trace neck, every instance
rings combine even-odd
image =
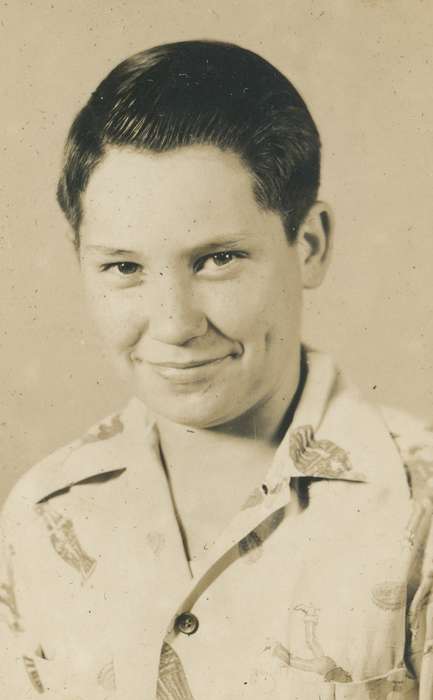
[[[282,389],[275,393],[272,401],[264,402],[260,409],[252,410],[235,421],[215,428],[199,429],[170,422],[163,418],[157,418],[162,456],[166,469],[175,508],[184,541],[185,550],[189,559],[197,557],[210,546],[225,525],[233,518],[254,488],[262,482],[272,462],[276,448],[291,422],[304,385],[306,374],[306,363],[302,354],[290,384],[281,382]]]

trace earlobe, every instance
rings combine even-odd
[[[298,231],[297,241],[303,286],[305,288],[314,288],[320,285],[325,275],[329,262],[332,245],[333,229],[333,217],[330,207],[323,202],[316,202],[309,211]]]

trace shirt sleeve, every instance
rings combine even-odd
[[[415,595],[409,610],[409,625],[411,636],[411,643],[410,658],[419,682],[419,700],[431,700],[433,696],[433,528],[430,524],[430,531],[425,550],[423,571],[420,585]]]
[[[4,517],[0,522],[0,698],[17,698],[24,700],[29,700],[39,697],[44,693],[44,689],[33,650],[29,648],[25,621],[22,617],[16,577],[14,544],[7,538]]]
[[[433,424],[427,424],[404,413],[386,408],[385,415],[391,434],[402,457],[406,469],[414,505],[414,510],[417,514],[416,521],[423,531],[414,533],[416,542],[414,555],[413,578],[418,582],[408,610],[408,631],[407,658],[417,677],[419,684],[419,700],[432,700],[433,696],[433,517]],[[414,583],[409,581],[409,590]]]
[[[103,638],[98,637],[87,644],[87,636],[83,637],[83,648],[79,645],[76,633],[88,634],[80,623],[89,620],[84,613],[80,616],[79,612],[89,608],[78,605],[72,613],[70,606],[83,591],[77,571],[65,557],[71,550],[55,549],[59,543],[53,541],[34,503],[34,495],[25,483],[15,489],[0,515],[0,700],[105,700],[115,692],[114,679],[110,686],[113,660]],[[66,519],[66,535],[72,537]],[[94,652],[93,641],[97,648]]]

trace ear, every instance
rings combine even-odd
[[[326,203],[318,201],[311,207],[299,228],[296,242],[303,286],[305,289],[318,287],[323,281],[330,260],[333,238],[333,216],[330,208]]]

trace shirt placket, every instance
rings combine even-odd
[[[298,511],[298,505],[292,494],[290,486],[290,480],[286,479],[277,493],[263,492],[263,498],[259,504],[253,507],[248,507],[240,511],[216,541],[212,548],[191,566],[192,576],[191,580],[179,596],[179,603],[174,611],[167,628],[165,643],[172,643],[179,633],[188,634],[194,634],[201,622],[195,618],[194,606],[197,601],[216,580],[221,573],[232,561],[240,556],[239,549],[243,541],[251,535],[259,525],[272,516],[276,511],[288,507]]]

